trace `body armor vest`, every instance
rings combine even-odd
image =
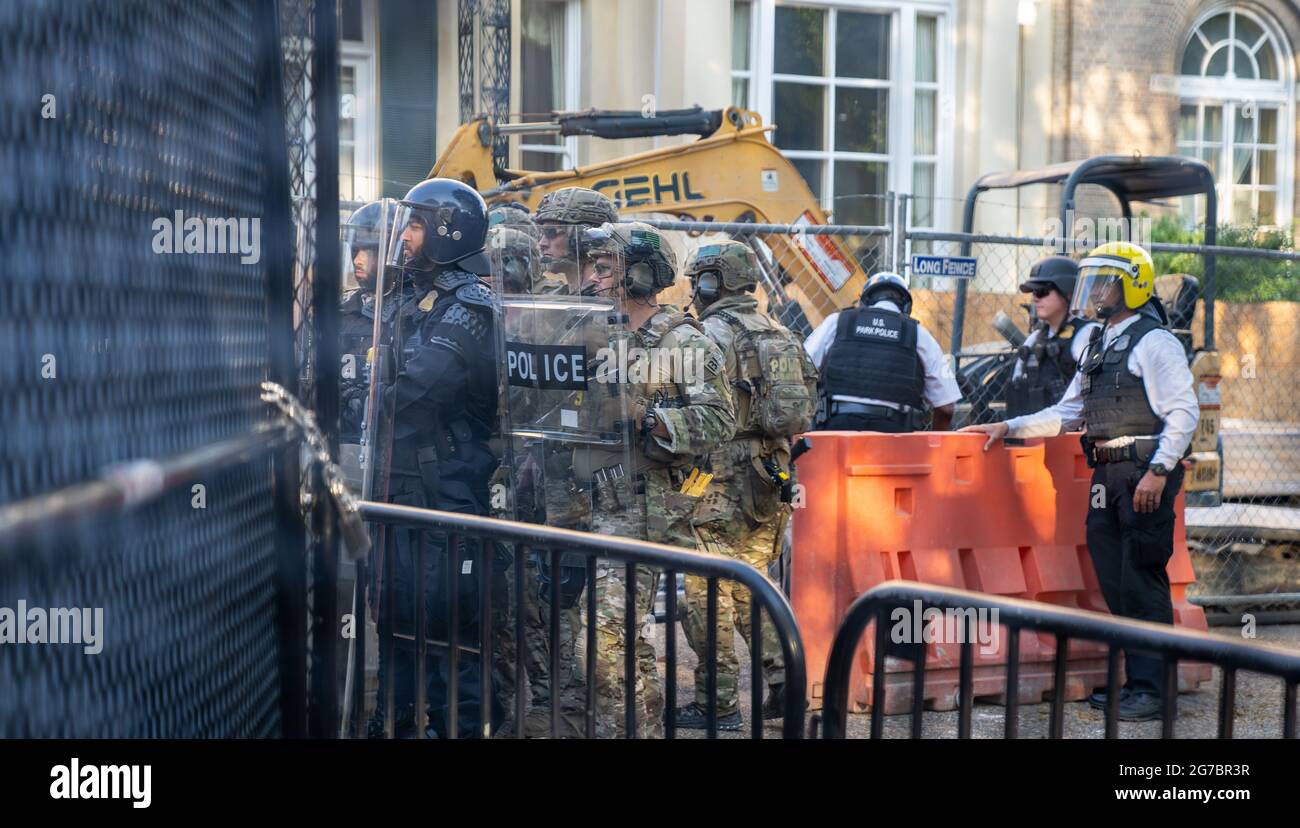
[[[1039,338],[1031,345],[1022,345],[1016,352],[1023,371],[1019,376],[1014,376],[1008,386],[1006,402],[1008,418],[1036,412],[1059,402],[1078,368],[1072,352],[1074,338],[1087,322],[1082,319],[1070,318],[1063,323],[1055,335],[1049,335],[1046,325],[1041,325]]]
[[[1089,441],[1095,443],[1125,436],[1159,435],[1164,423],[1152,410],[1141,378],[1128,369],[1128,359],[1132,350],[1144,336],[1163,327],[1158,321],[1142,315],[1107,347],[1102,349],[1100,331],[1090,343],[1082,364],[1081,390],[1084,404],[1084,417]]]
[[[836,336],[826,356],[822,371],[822,394],[828,401],[835,396],[848,396],[882,400],[917,409],[922,408],[925,377],[924,366],[917,349],[918,323],[909,317],[888,309],[859,307],[842,311],[837,320]]]
[[[358,289],[351,292],[344,297],[340,306],[340,323],[341,353],[359,356],[363,365],[370,346],[373,333],[373,298]]]

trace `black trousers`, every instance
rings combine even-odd
[[[1146,470],[1132,461],[1098,464],[1093,472],[1086,528],[1088,548],[1108,609],[1117,616],[1158,623],[1173,624],[1173,614],[1166,564],[1173,553],[1174,501],[1182,483],[1183,467],[1178,463],[1168,475],[1158,508],[1154,512],[1138,513],[1133,510],[1134,489]],[[1161,656],[1142,651],[1126,650],[1126,688],[1133,692],[1164,693],[1165,670]]]
[[[876,417],[860,414],[837,414],[831,416],[824,425],[817,426],[816,430],[871,431],[889,433],[909,433],[914,430],[909,423],[902,418],[888,418]]]
[[[405,526],[389,526],[393,541],[386,553],[393,554],[391,583],[384,582],[380,597],[379,702],[371,720],[370,732],[379,735],[385,715],[385,689],[391,680],[394,687],[396,737],[407,738],[414,736],[416,660],[413,641],[396,639],[391,665],[385,655],[384,641],[395,634],[413,638],[416,631],[415,605],[418,586],[424,585],[426,636],[436,642],[450,642],[450,604],[447,599],[448,538],[444,533],[420,530]],[[439,739],[449,734],[449,683],[455,682],[458,697],[457,722],[459,738],[476,738],[481,734],[480,718],[486,705],[491,725],[501,720],[498,704],[484,704],[480,691],[480,657],[460,650],[455,678],[451,674],[447,648],[429,645],[425,664],[425,695],[430,728]],[[481,561],[479,542],[466,540],[460,552],[461,563],[454,577],[458,619],[458,646],[471,647],[480,644],[479,593]],[[430,500],[421,480],[395,473],[390,480],[390,501],[397,504],[426,508]],[[423,542],[423,572],[417,571],[418,547]],[[389,626],[387,607],[391,603],[394,623]],[[451,510],[443,503],[433,503],[434,507]]]

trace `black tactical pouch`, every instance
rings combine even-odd
[[[587,569],[581,556],[562,553],[559,577],[559,609],[570,609],[577,604],[587,585]],[[539,589],[538,594],[539,602],[549,605],[551,600],[553,570],[549,551],[533,552],[537,568]]]

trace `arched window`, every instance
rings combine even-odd
[[[1234,7],[1212,11],[1201,18],[1188,35],[1180,65],[1179,92],[1181,100],[1177,143],[1180,154],[1202,159],[1212,168],[1218,185],[1219,220],[1268,226],[1289,225],[1291,216],[1294,123],[1292,62],[1286,43],[1267,20],[1245,9]],[[1200,221],[1190,198],[1184,214],[1193,221]]]

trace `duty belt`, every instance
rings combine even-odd
[[[1099,444],[1091,444],[1088,449],[1088,456],[1092,464],[1123,462],[1147,463],[1154,454],[1158,444],[1158,437],[1139,437],[1126,444],[1115,446],[1107,446]]]
[[[832,400],[830,404],[830,416],[845,415],[857,415],[894,420],[895,419],[905,419],[909,412],[900,409],[879,405],[839,401]]]
[[[419,466],[430,466],[456,457],[463,447],[472,443],[475,438],[471,426],[465,420],[458,420],[445,429],[434,427],[414,436],[394,441],[393,449],[392,471],[401,474],[421,474]],[[412,454],[415,458],[415,466],[408,464]]]

